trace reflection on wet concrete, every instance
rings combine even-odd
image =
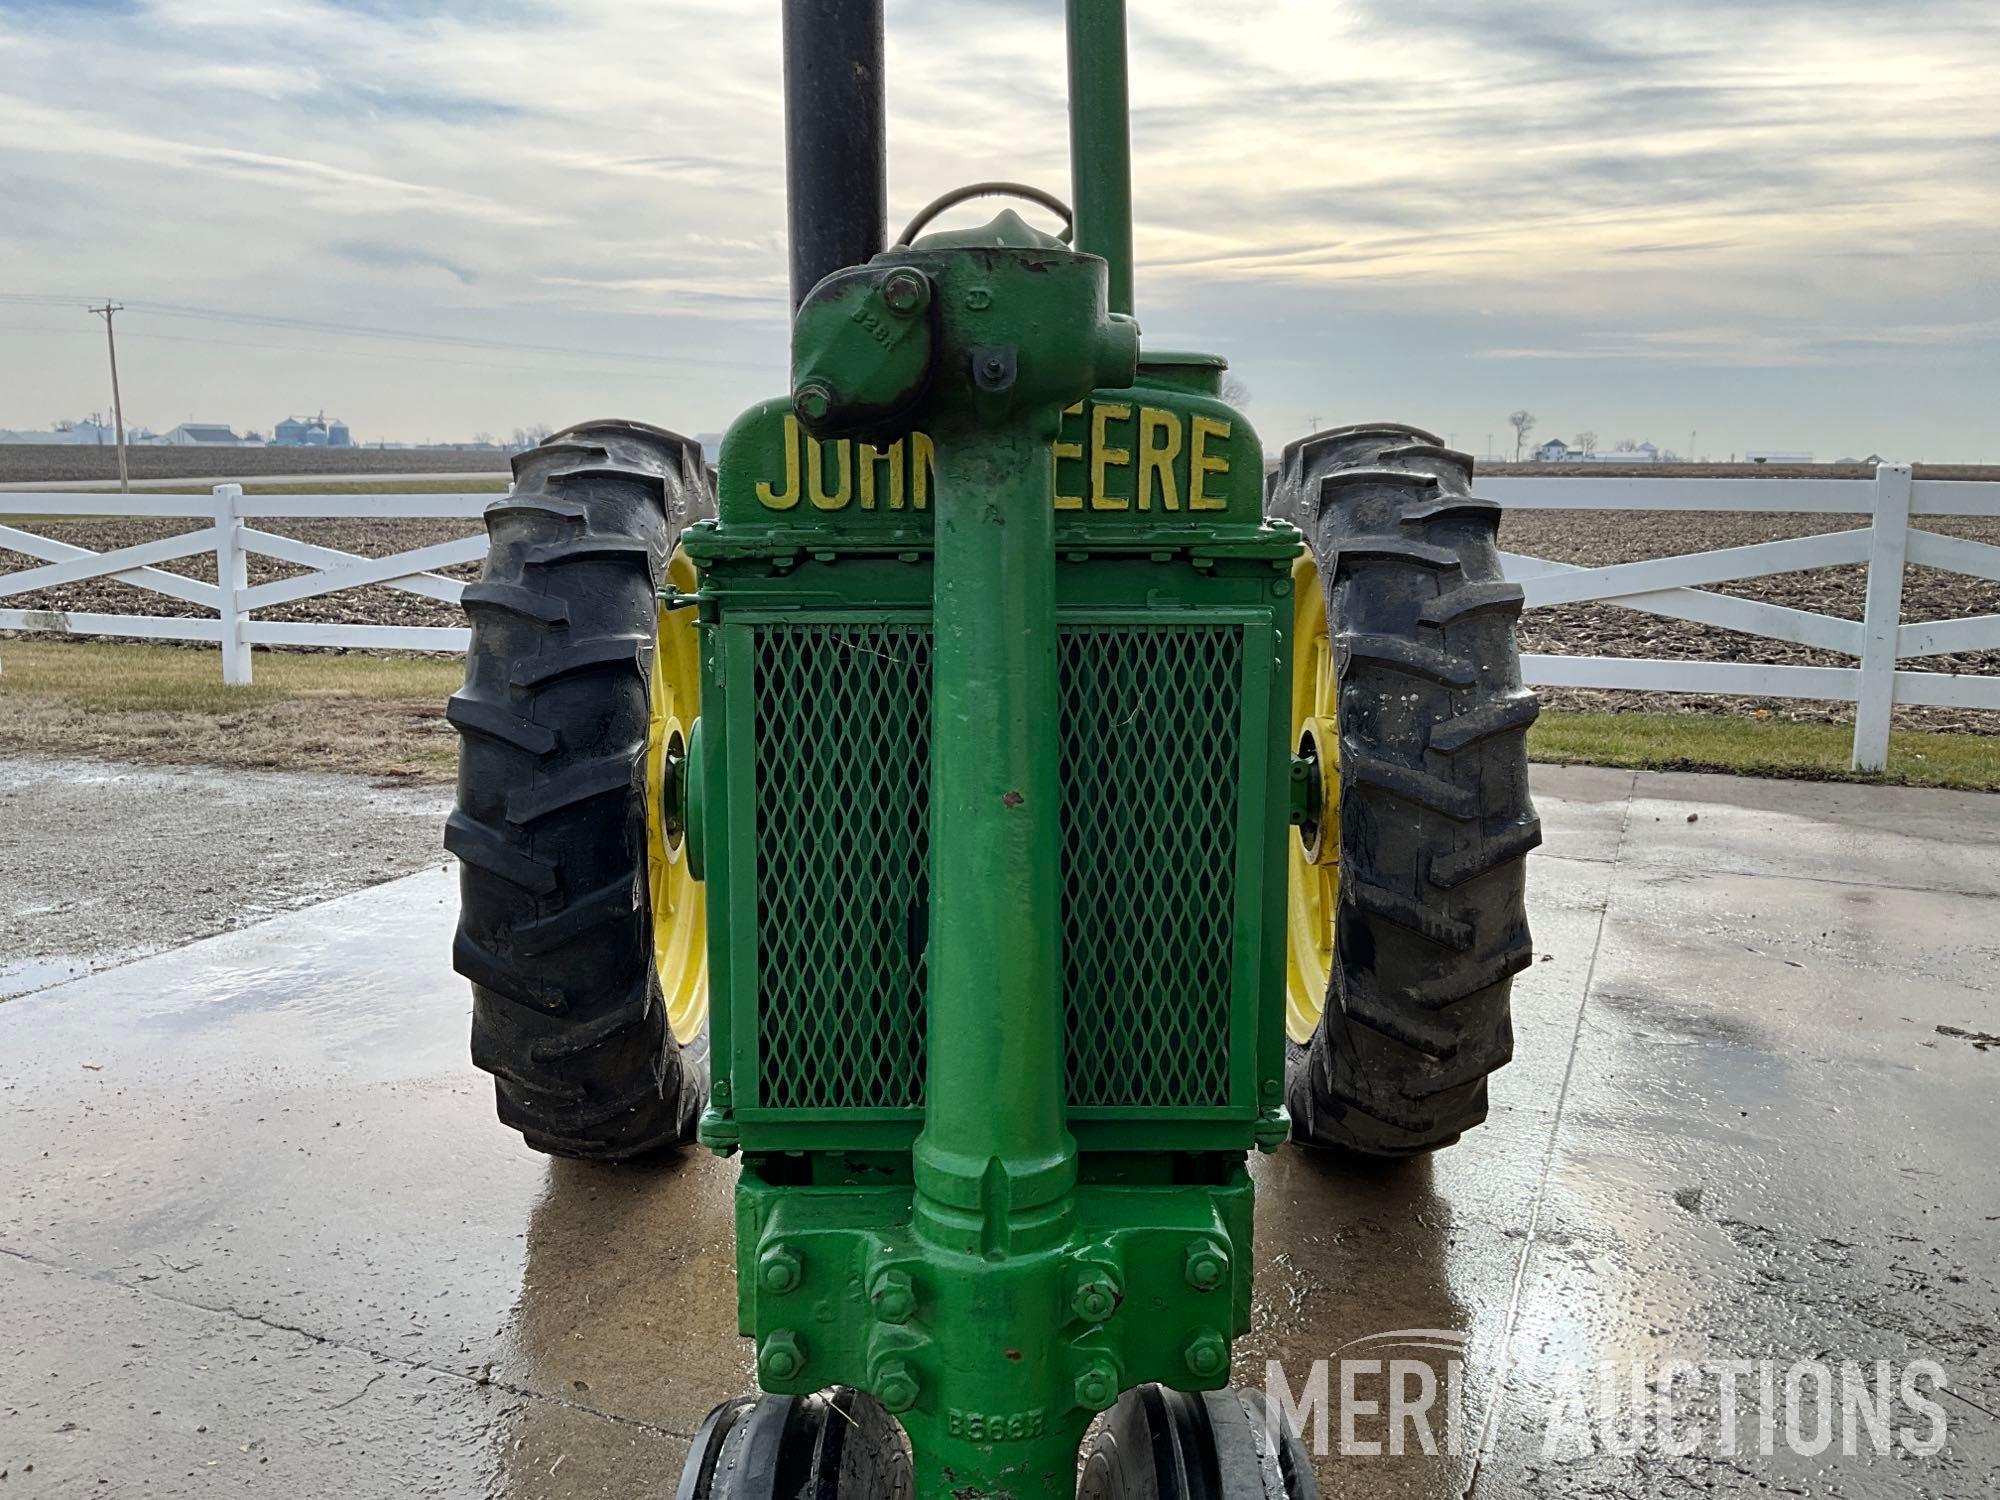
[[[1258,1250],[1252,1331],[1238,1346],[1239,1381],[1261,1384],[1273,1359],[1294,1394],[1305,1389],[1314,1361],[1365,1361],[1379,1366],[1355,1378],[1356,1400],[1382,1405],[1390,1361],[1413,1361],[1424,1366],[1440,1399],[1437,1425],[1442,1438],[1443,1395],[1454,1383],[1453,1360],[1463,1369],[1478,1344],[1461,1354],[1449,1346],[1450,1337],[1474,1330],[1475,1310],[1491,1297],[1504,1301],[1508,1245],[1491,1227],[1460,1218],[1433,1162],[1361,1164],[1285,1151],[1262,1162],[1258,1174]],[[1417,1452],[1399,1458],[1387,1455],[1352,1464],[1321,1464],[1322,1492],[1329,1497],[1455,1495],[1467,1465]],[[1353,1420],[1350,1431],[1356,1442],[1387,1444],[1387,1417],[1379,1410]],[[1329,1400],[1340,1398],[1338,1365],[1329,1365]],[[1463,1281],[1490,1272],[1485,1293]],[[1467,1392],[1467,1408],[1477,1418],[1477,1392]]]
[[[1489,1466],[1494,1494],[1651,1494],[1923,1496],[1991,1495],[2000,1476],[2000,1339],[2000,1128],[1992,1109],[2000,1090],[1992,1059],[1937,1034],[1939,1019],[1995,1014],[1994,900],[1936,890],[1850,889],[1818,881],[1732,874],[1667,875],[1638,863],[1622,872],[1613,896],[1524,1288],[1510,1371],[1509,1410]],[[1876,1393],[1882,1359],[1896,1377],[1915,1360],[1934,1360],[1957,1395],[1940,1395],[1952,1436],[1935,1456],[1878,1451],[1866,1428],[1831,1404],[1836,1433],[1824,1452],[1802,1453],[1818,1432],[1818,1376],[1802,1379],[1799,1426],[1782,1410],[1787,1372],[1801,1362],[1827,1366],[1836,1388],[1851,1361],[1865,1393]],[[1682,1374],[1672,1406],[1682,1430],[1706,1437],[1697,1453],[1581,1456],[1565,1441],[1558,1463],[1544,1456],[1551,1410],[1602,1362],[1643,1362],[1649,1380],[1635,1402],[1624,1363],[1609,1393],[1588,1392],[1627,1437],[1647,1435],[1668,1361],[1749,1362],[1732,1422],[1716,1374]],[[1927,1423],[1895,1400],[1888,1447]],[[1774,1397],[1764,1398],[1760,1362],[1771,1361]],[[1843,1453],[1843,1421],[1860,1439]]]
[[[1517,1061],[1496,1081],[1488,1124],[1431,1160],[1377,1166],[1284,1152],[1258,1161],[1257,1292],[1239,1378],[1258,1381],[1271,1359],[1298,1392],[1316,1360],[1376,1360],[1354,1393],[1383,1407],[1391,1361],[1421,1364],[1439,1393],[1431,1455],[1406,1425],[1402,1455],[1325,1455],[1316,1466],[1328,1497],[1774,1495],[1973,1497],[2000,1483],[2000,1123],[2000,1055],[1958,1035],[2000,1033],[2000,899],[1990,891],[2000,802],[1903,793],[1881,880],[1852,854],[1884,821],[1861,792],[1569,771],[1540,785],[1548,842],[1531,880],[1538,962],[1517,982]],[[713,1402],[752,1385],[749,1345],[735,1336],[730,1202],[735,1166],[698,1153],[667,1169],[617,1170],[533,1157],[493,1122],[489,1088],[465,1061],[466,996],[445,955],[454,891],[436,872],[0,1005],[0,1493],[571,1497],[670,1493],[692,1427]],[[1545,1454],[1550,1404],[1602,1362],[1674,1359],[1935,1360],[1950,1373],[1950,1442],[1937,1456]],[[1387,1443],[1395,1429],[1382,1408],[1352,1421],[1355,1441]],[[1457,1366],[1461,1451],[1446,1451],[1443,1401]],[[1715,1426],[1715,1400],[1688,1394],[1678,1416]]]
[[[736,1334],[731,1202],[736,1166],[697,1151],[675,1164],[628,1170],[570,1161],[551,1162],[544,1191],[530,1213],[519,1293],[507,1329],[497,1373],[509,1383],[555,1397],[510,1409],[498,1438],[502,1492],[508,1497],[672,1493],[689,1437],[712,1406],[755,1385],[750,1345]],[[613,1426],[583,1442],[574,1416],[579,1409],[601,1415]]]

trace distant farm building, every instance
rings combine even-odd
[[[1754,451],[1744,454],[1747,462],[1759,464],[1810,464],[1814,462],[1813,455],[1809,452],[1775,451]]]
[[[1539,446],[1534,452],[1535,460],[1545,463],[1591,463],[1624,464],[1655,463],[1663,460],[1658,446],[1646,441],[1606,451],[1573,446],[1560,439],[1553,439]]]
[[[240,446],[243,440],[226,424],[182,423],[166,433],[162,440],[165,444],[175,446]]]
[[[114,446],[117,441],[114,424],[108,421],[85,420],[59,423],[51,430],[0,430],[0,444],[16,444],[78,446]],[[150,429],[136,426],[127,429],[125,435],[128,446],[156,444],[165,440]]]
[[[74,436],[74,429],[43,430],[26,430],[0,429],[0,444],[11,445],[75,445],[87,441]]]
[[[315,447],[346,448],[354,446],[349,429],[346,424],[336,419],[328,419],[322,411],[318,416],[304,417],[291,416],[277,424],[271,446],[286,447]]]

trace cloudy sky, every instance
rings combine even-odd
[[[1993,0],[1132,0],[1140,318],[1153,342],[1228,352],[1269,442],[1321,423],[1390,416],[1429,425],[1475,451],[1506,444],[1506,413],[1525,405],[1546,437],[1590,430],[1714,456],[1762,448],[2000,462],[2000,4]],[[100,327],[79,304],[116,297],[127,418],[162,428],[191,417],[267,429],[287,411],[326,408],[366,438],[426,440],[618,413],[699,432],[784,385],[784,274],[777,0],[0,0],[0,427],[27,427],[109,406]],[[998,175],[1067,186],[1059,5],[1053,0],[890,0],[891,219],[957,182]]]

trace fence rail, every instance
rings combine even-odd
[[[1905,565],[1923,565],[2000,583],[2000,547],[1921,530],[1913,518],[2000,515],[2000,483],[1912,479],[1908,466],[1884,464],[1871,479],[1490,477],[1480,491],[1507,509],[1829,514],[1867,517],[1867,525],[1819,535],[1593,567],[1504,552],[1505,576],[1523,585],[1528,608],[1595,602],[1854,657],[1854,666],[1761,665],[1718,661],[1531,654],[1523,658],[1524,677],[1531,685],[1839,700],[1856,703],[1853,765],[1879,771],[1886,762],[1891,711],[1897,703],[2000,710],[2000,677],[1907,669],[1898,663],[1958,652],[2000,649],[2000,612],[1926,623],[1901,621]],[[208,527],[104,553],[0,523],[0,547],[33,558],[41,565],[0,574],[0,599],[95,578],[111,578],[215,613],[209,618],[0,608],[0,629],[217,642],[226,683],[249,683],[254,645],[343,646],[463,652],[469,631],[456,627],[389,626],[259,619],[256,613],[357,587],[379,586],[457,604],[463,585],[432,571],[482,558],[487,540],[478,535],[372,558],[263,531],[257,521],[348,518],[477,519],[494,497],[490,492],[245,496],[239,484],[219,484],[206,496],[86,494],[72,490],[0,491],[0,517],[104,516],[207,520]],[[1852,563],[1869,568],[1864,618],[1856,621],[1713,592],[1711,585]],[[302,575],[251,586],[246,575],[251,554],[306,568]],[[210,552],[217,558],[216,584],[176,575],[159,565]]]

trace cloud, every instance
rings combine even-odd
[[[479,273],[470,267],[418,246],[342,240],[327,247],[332,254],[353,265],[370,268],[393,270],[439,269],[467,287],[479,281]]]
[[[1149,0],[1130,9],[1141,316],[1155,336],[1199,335],[1250,368],[1260,423],[1297,424],[1351,387],[1438,426],[1470,425],[1515,370],[1567,385],[1530,396],[1550,417],[1619,392],[1639,410],[1577,411],[1577,424],[1642,429],[1645,409],[1720,399],[1702,370],[1786,372],[1771,401],[1821,401],[1826,429],[1867,417],[1861,372],[1896,369],[1897,421],[1943,436],[1997,403],[1985,325],[2000,289],[1989,227],[2000,215],[2000,7],[1983,0],[1591,0],[1242,0]],[[350,341],[320,357],[301,331],[281,373],[293,385],[325,385],[359,428],[396,436],[420,409],[425,429],[502,428],[620,406],[685,427],[714,428],[783,376],[786,277],[777,16],[734,0],[560,0],[141,0],[118,6],[0,2],[0,234],[9,286],[359,322],[607,353],[605,372],[471,370],[445,388]],[[937,192],[976,177],[1018,177],[1064,191],[1068,172],[1058,0],[888,0],[892,227]],[[197,389],[216,411],[270,388],[280,356],[217,355],[163,338],[133,391]],[[95,349],[62,347],[32,375],[0,362],[0,425],[41,418],[49,377],[96,401]],[[699,411],[646,409],[689,396],[632,377],[678,349],[750,367],[696,383]],[[1908,375],[1919,347],[1955,380],[1936,394]]]

